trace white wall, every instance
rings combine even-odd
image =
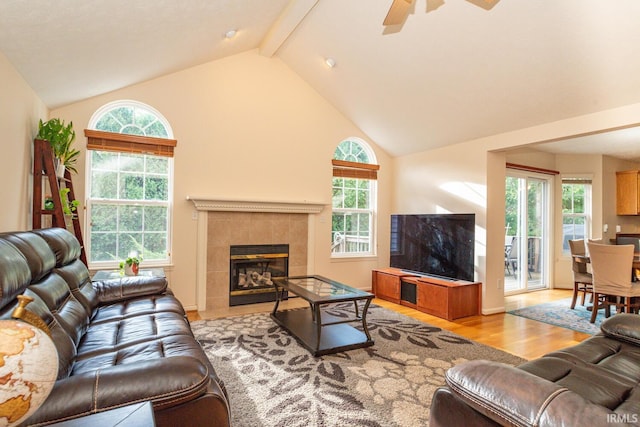
[[[26,230],[31,228],[32,163],[33,139],[37,133],[39,119],[47,119],[47,111],[46,107],[2,53],[0,53],[0,82],[2,82],[2,93],[0,97],[0,128],[2,135],[0,139],[0,149],[4,154],[3,164],[0,168],[0,179],[3,184],[0,187],[0,198],[3,202],[2,212],[0,216],[0,231]]]
[[[266,58],[252,51],[202,65],[98,97],[53,110],[50,116],[72,121],[79,132],[78,145],[87,144],[82,132],[94,112],[105,103],[121,99],[133,99],[150,105],[160,111],[170,122],[178,143],[175,152],[175,163],[173,269],[169,271],[171,287],[185,306],[192,308],[196,305],[196,252],[197,222],[191,218],[195,208],[186,196],[255,200],[320,202],[328,205],[323,212],[313,218],[312,273],[321,274],[363,289],[371,289],[371,269],[388,261],[388,228],[384,224],[389,214],[389,198],[391,174],[389,158],[371,140],[277,58]],[[380,235],[380,258],[333,261],[329,258],[331,219],[330,211],[332,166],[331,159],[338,142],[353,135],[371,143],[381,167],[379,175]],[[80,178],[76,196],[83,200],[86,186]],[[78,165],[79,177],[85,176],[85,158]]]

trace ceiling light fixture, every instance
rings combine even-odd
[[[326,58],[325,60],[325,64],[330,68],[334,68],[336,65],[336,61],[332,58]]]
[[[230,30],[229,30],[225,33],[225,37],[228,39],[230,39],[234,37],[237,33],[237,30],[233,29]]]

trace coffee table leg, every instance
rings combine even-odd
[[[279,290],[278,286],[274,284],[275,294],[276,298],[275,299],[275,304],[271,314],[275,315],[276,313],[282,296],[284,292],[284,287]]]
[[[309,302],[309,305],[312,316],[312,322],[315,322],[316,320],[316,316],[315,307],[313,303]]]
[[[312,305],[313,309],[312,311],[314,314],[316,326],[317,343],[316,346],[316,353],[319,351],[320,347],[321,334],[322,326],[322,319],[320,309],[320,304],[314,304]]]
[[[354,300],[355,313],[355,317],[357,318],[361,317],[359,315],[359,311],[358,302],[357,300]]]
[[[366,321],[366,317],[369,305],[370,305],[371,301],[371,299],[367,299],[364,305],[362,312],[362,325],[368,341],[371,341],[371,337],[369,332],[368,330],[368,326]]]

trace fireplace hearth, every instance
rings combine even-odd
[[[272,279],[276,277],[286,277],[288,272],[289,244],[268,244],[266,245],[231,245],[230,250],[230,265],[229,276],[230,280],[229,295],[229,306],[233,306],[263,302],[275,301],[275,292]]]

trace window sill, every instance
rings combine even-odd
[[[105,270],[117,270],[120,268],[119,263],[114,263],[93,265],[89,262],[88,270],[93,273],[96,271]],[[140,268],[162,268],[167,271],[171,271],[174,269],[174,265],[171,263],[146,263],[144,261],[140,264]]]
[[[330,258],[330,262],[354,262],[372,260],[377,260],[379,256],[375,255],[356,254],[350,255],[346,254],[342,255],[332,255]]]

